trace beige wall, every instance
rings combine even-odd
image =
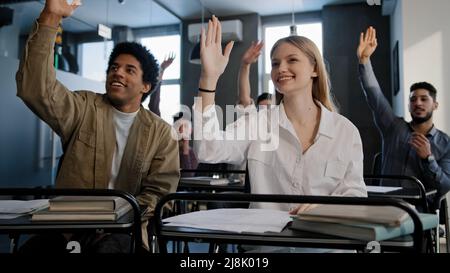
[[[405,113],[407,113],[407,105],[408,101],[409,87],[412,83],[420,81],[427,81],[433,84],[438,90],[438,97],[439,107],[435,114],[434,118],[436,126],[448,134],[450,134],[450,32],[450,17],[448,13],[450,10],[450,1],[446,0],[434,0],[430,1],[418,0],[401,0],[400,6],[402,11],[403,39],[403,72],[404,76],[403,83],[405,91],[403,95]],[[409,114],[405,114],[405,116],[409,118]]]

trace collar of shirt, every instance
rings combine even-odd
[[[320,106],[321,110],[321,114],[318,132],[315,141],[321,135],[331,138],[335,137],[336,130],[335,125],[333,121],[333,113],[325,107],[318,101],[316,101]],[[285,112],[283,103],[281,103],[279,108],[280,114],[279,112],[280,126],[281,127],[287,130],[296,137],[296,134],[292,124],[288,118]]]
[[[437,130],[435,126],[434,127],[434,123],[432,127],[430,130],[426,135],[427,136],[429,136],[434,137],[437,132]],[[414,128],[412,127],[412,123],[410,122],[409,121],[408,126],[411,132],[414,132]]]

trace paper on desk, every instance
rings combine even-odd
[[[29,213],[48,207],[49,205],[48,199],[37,199],[33,200],[0,200],[0,214],[24,214]]]
[[[243,233],[241,232],[281,232],[287,223],[291,221],[290,215],[287,211],[283,211],[264,209],[216,209],[214,210],[210,210],[198,211],[180,215],[163,219],[164,225],[173,226],[179,226],[206,229]]]
[[[377,193],[385,193],[394,191],[402,189],[402,187],[397,187],[379,186],[366,186],[368,192]]]

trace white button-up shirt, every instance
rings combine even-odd
[[[235,122],[227,126],[225,131],[221,131],[219,125],[215,107],[211,107],[202,113],[194,112],[194,132],[195,148],[200,162],[242,164],[248,159],[249,178],[252,193],[261,194],[325,195],[342,196],[368,196],[363,178],[363,155],[361,138],[357,129],[349,120],[339,114],[330,111],[322,105],[319,129],[312,146],[304,154],[300,142],[291,123],[285,113],[283,103],[281,105],[262,110],[240,118]],[[251,207],[288,210],[296,205],[283,203],[254,203]]]

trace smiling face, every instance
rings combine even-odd
[[[410,93],[409,105],[409,109],[413,122],[420,124],[429,120],[432,118],[433,112],[437,108],[438,104],[430,95],[429,91],[425,89],[416,89]]]
[[[143,72],[139,61],[133,56],[129,54],[121,54],[114,60],[107,73],[106,87],[107,95],[113,105],[119,108],[125,108],[137,110],[140,106],[142,95],[150,91],[150,83],[143,83]]]
[[[306,90],[312,92],[313,78],[317,77],[317,74],[315,70],[315,66],[305,54],[297,47],[287,42],[283,42],[273,51],[272,58],[272,66],[271,77],[274,84],[278,91],[284,95],[288,95],[294,92]]]

